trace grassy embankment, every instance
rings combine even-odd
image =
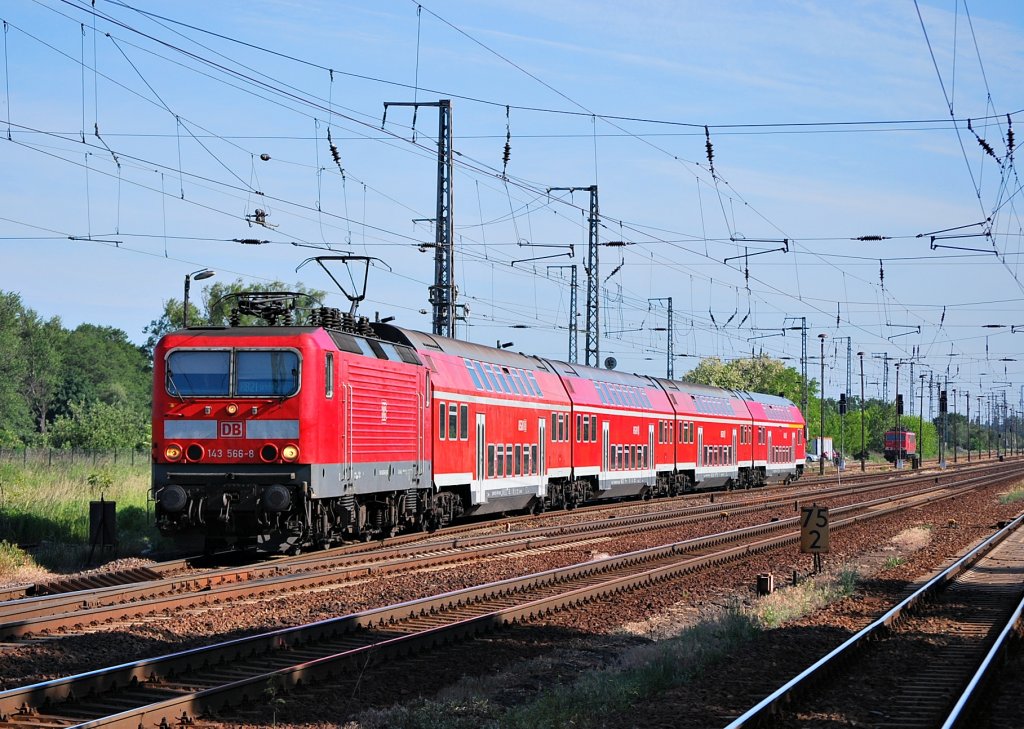
[[[111,550],[96,549],[94,561],[124,556],[140,555],[157,544],[159,537],[152,525],[151,509],[147,505],[147,493],[150,477],[148,459],[135,459],[135,463],[97,464],[88,461],[73,463],[0,463],[0,580],[10,580],[18,568],[36,565],[54,571],[69,571],[83,566],[89,554],[89,501],[116,501],[117,548]]]

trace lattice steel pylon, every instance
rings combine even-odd
[[[453,179],[451,103],[450,99],[441,99],[436,102],[384,102],[385,116],[389,106],[437,107],[439,112],[439,126],[437,148],[437,198],[435,224],[435,269],[434,282],[429,289],[429,300],[433,308],[432,333],[456,339],[456,309],[457,289],[454,284],[453,221]]]
[[[549,266],[547,268],[548,272],[555,270],[563,270],[567,269],[571,271],[570,296],[570,306],[568,327],[569,331],[568,348],[568,361],[574,364],[578,363],[578,327],[577,318],[578,314],[577,303],[578,274],[576,264],[569,265]]]
[[[584,187],[550,187],[546,191],[567,191],[572,193],[578,190],[590,192],[590,200],[588,222],[588,250],[585,270],[587,274],[586,331],[586,362],[588,366],[600,367],[599,348],[600,337],[599,316],[599,303],[600,283],[598,250],[599,242],[599,222],[598,189],[597,184]]]

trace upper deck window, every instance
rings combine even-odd
[[[292,350],[177,350],[169,354],[167,360],[166,385],[168,393],[174,396],[201,396],[224,397],[234,396],[263,397],[286,397],[297,393],[299,385],[299,355]]]

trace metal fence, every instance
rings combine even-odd
[[[148,449],[118,449],[102,451],[74,449],[26,448],[0,448],[0,463],[8,463],[26,465],[49,466],[72,465],[77,464],[99,466],[122,465],[144,465],[150,463],[150,453]]]

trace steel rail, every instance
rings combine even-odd
[[[739,729],[746,726],[752,726],[777,712],[781,704],[789,702],[794,694],[805,690],[811,681],[835,666],[839,659],[844,657],[863,644],[870,638],[891,627],[918,604],[946,586],[980,560],[1024,523],[1024,516],[1020,516],[989,537],[951,565],[934,576],[888,611],[763,699],[727,725],[725,729]]]
[[[941,729],[956,729],[970,726],[973,719],[972,712],[977,706],[980,697],[988,683],[1000,669],[999,661],[1009,651],[1012,640],[1019,633],[1024,622],[1024,599],[1022,599],[1000,632],[992,646],[949,713],[942,725]]]
[[[664,512],[620,518],[610,525],[605,521],[530,530],[516,534],[502,534],[416,545],[427,552],[417,557],[399,553],[387,560],[341,564],[336,558],[316,572],[287,572],[219,585],[204,579],[183,579],[174,584],[191,585],[193,591],[185,593],[166,585],[146,583],[129,592],[92,598],[86,601],[60,602],[55,607],[75,608],[55,613],[53,604],[21,601],[11,605],[0,626],[0,637],[7,640],[32,636],[59,629],[77,629],[104,621],[135,617],[178,609],[214,604],[302,588],[312,588],[376,574],[455,563],[518,551],[553,547],[561,544],[603,540],[634,533],[639,524],[650,530],[666,529],[705,519],[707,513],[718,509],[709,505],[676,512]],[[834,513],[844,513],[850,508],[866,508],[908,495],[919,495],[950,488],[951,484],[933,484],[927,488],[910,494],[888,496],[876,500],[834,509]],[[788,499],[728,510],[729,515],[754,512],[791,504]],[[721,534],[692,540],[692,548],[698,549],[721,542]],[[756,526],[724,532],[730,540],[741,539],[761,528]],[[795,518],[768,523],[782,529],[792,523]],[[864,491],[856,488],[843,488],[832,496]],[[130,602],[116,597],[135,597]],[[795,512],[800,502],[793,502]]]
[[[106,691],[119,686],[133,686],[133,694],[123,701],[148,702],[101,718],[89,719],[77,726],[134,729],[143,724],[179,722],[232,702],[256,699],[263,688],[278,680],[287,686],[351,667],[361,671],[370,659],[381,660],[490,630],[508,623],[532,619],[556,610],[581,604],[601,596],[656,583],[695,570],[796,542],[800,535],[795,528],[787,533],[697,556],[680,553],[683,542],[507,580],[387,607],[186,651],[0,692],[0,717],[5,722],[24,722],[42,707]],[[903,505],[889,506],[832,523],[836,529],[920,505],[922,500],[905,497]],[[930,498],[931,502],[955,497],[973,487],[964,486]],[[344,647],[339,644],[375,631],[381,636]],[[178,674],[208,667],[208,677],[177,678]],[[241,675],[245,658],[251,659],[258,675]],[[421,621],[415,631],[402,635],[402,621]],[[117,703],[108,697],[98,699],[104,712]],[[452,621],[445,626],[443,612],[455,610]],[[496,609],[480,604],[484,599],[496,602]],[[764,526],[764,534],[773,531],[777,522]],[[183,695],[167,696],[177,690]],[[149,685],[157,694],[144,690]],[[197,684],[213,682],[205,688]]]
[[[298,555],[277,559],[269,563],[260,563],[190,575],[109,586],[85,590],[0,601],[0,626],[19,620],[89,609],[102,606],[150,599],[186,591],[202,591],[233,582],[250,581],[279,575],[286,571],[309,570],[354,564],[356,555],[370,554],[370,560],[391,560],[429,549],[450,549],[478,545],[531,534],[541,536],[590,528],[599,528],[607,522],[597,521],[561,526],[545,526],[498,535],[471,535],[481,527],[466,525],[455,529],[459,532],[470,532],[470,536],[460,537],[449,529],[441,536],[406,535],[390,539],[387,546],[348,545],[313,555]],[[653,513],[615,517],[618,524],[668,518],[675,514],[708,514],[726,507],[734,514],[783,506],[791,498],[838,496],[931,480],[931,475],[917,474],[895,481],[891,479],[866,487],[848,483],[824,489],[806,490],[784,496],[774,491],[734,502],[712,503]],[[152,565],[151,569],[158,574],[183,569],[189,560],[183,559]],[[520,517],[505,520],[506,526],[519,519],[536,517]],[[598,511],[616,510],[603,504]],[[353,577],[362,574],[354,570]]]

